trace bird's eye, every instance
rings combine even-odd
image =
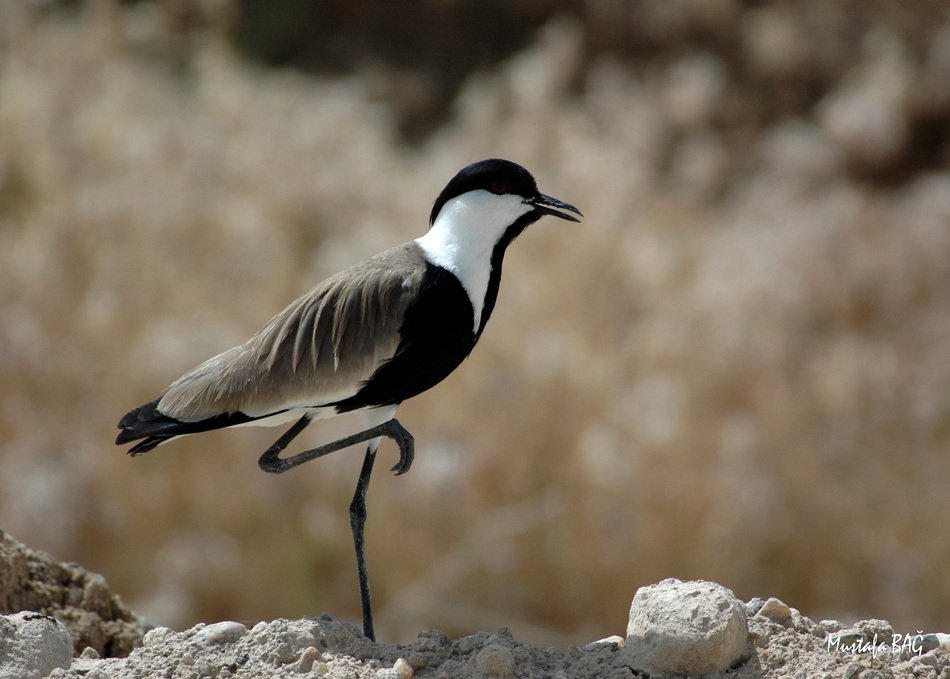
[[[490,191],[497,195],[501,195],[509,192],[509,188],[508,181],[497,179],[493,180],[490,186]]]

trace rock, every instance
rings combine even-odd
[[[238,639],[247,633],[247,628],[241,623],[230,621],[223,621],[202,627],[195,635],[195,639],[202,642],[211,644],[234,641]]]
[[[309,646],[302,651],[295,668],[295,671],[300,674],[305,674],[311,671],[315,662],[323,659],[318,649],[312,646]]]
[[[396,660],[392,669],[398,679],[412,679],[414,673],[414,669],[410,663],[404,658],[401,657]]]
[[[729,590],[718,584],[702,581],[685,582],[675,579],[667,579],[655,585],[640,588],[634,597],[630,611],[626,643],[622,651],[635,669],[648,672],[698,675],[727,671],[750,655],[749,633],[744,604]]]
[[[455,643],[461,653],[469,653],[482,644],[488,636],[486,632],[480,632],[475,634],[469,635],[460,639]],[[433,650],[427,642],[429,639],[420,639],[419,650]]]
[[[29,611],[24,611],[15,614],[0,616],[0,679],[37,679],[48,676],[55,668],[65,669],[70,667],[73,648],[72,639],[65,625],[53,617]]]
[[[588,643],[585,645],[584,649],[594,649],[603,646],[613,644],[619,647],[623,646],[625,640],[617,634]]]
[[[480,650],[475,658],[475,664],[477,671],[488,677],[514,677],[516,667],[514,657],[511,650],[507,647],[500,644],[489,644]]]
[[[89,646],[103,657],[125,657],[140,641],[150,625],[126,607],[117,595],[112,593],[103,577],[76,564],[59,562],[43,552],[30,549],[0,529],[0,613],[14,613],[20,611],[31,611],[54,616],[65,624],[72,638],[76,655]]]
[[[755,615],[767,618],[773,622],[787,627],[792,623],[792,615],[790,607],[780,600],[774,597],[770,597],[762,606]]]
[[[445,634],[438,630],[427,630],[422,632],[418,636],[418,641],[416,645],[416,649],[421,652],[433,652],[445,647],[448,643],[448,639],[446,638]]]

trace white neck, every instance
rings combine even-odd
[[[505,232],[517,219],[532,209],[520,196],[512,195],[499,196],[483,190],[476,190],[461,195],[449,201],[444,205],[431,228],[426,234],[415,241],[423,250],[429,261],[450,271],[459,279],[466,291],[474,309],[474,332],[478,332],[491,272],[491,257],[495,246]]]

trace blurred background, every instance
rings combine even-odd
[[[183,628],[201,621],[270,619],[320,613],[360,620],[347,510],[363,453],[355,449],[276,477],[260,473],[255,460],[281,431],[245,429],[186,439],[134,460],[113,444],[117,419],[205,358],[242,341],[293,298],[336,270],[424,232],[433,199],[459,167],[484,157],[503,156],[529,167],[544,191],[581,207],[583,225],[542,220],[511,247],[497,310],[474,354],[443,385],[403,406],[399,419],[417,436],[416,463],[405,477],[388,474],[397,452],[386,444],[369,494],[368,555],[380,638],[405,642],[430,627],[455,636],[505,625],[534,643],[580,643],[622,632],[635,589],[670,576],[719,581],[744,598],[778,596],[812,618],[885,617],[900,630],[950,629],[950,76],[950,11],[945,2],[671,0],[328,2],[227,0],[37,1],[0,3],[0,527],[31,546],[103,573],[127,603],[157,624]],[[351,431],[344,421],[310,427],[298,444],[316,444]]]

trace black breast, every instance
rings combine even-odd
[[[395,405],[432,387],[444,379],[468,356],[477,341],[474,332],[474,309],[464,288],[456,277],[444,268],[426,262],[426,272],[419,287],[417,299],[407,307],[404,321],[400,329],[400,343],[393,358],[378,368],[357,394],[336,404],[338,411],[343,412],[368,407]]]

